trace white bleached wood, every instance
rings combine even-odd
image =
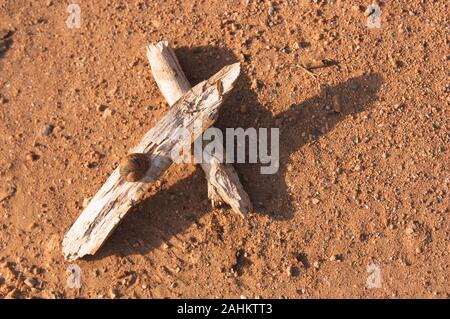
[[[216,120],[219,108],[225,97],[230,91],[240,72],[240,67],[237,63],[225,67],[206,81],[201,82],[186,93],[172,106],[164,117],[151,129],[145,135],[139,144],[129,151],[132,153],[147,153],[151,162],[151,166],[142,181],[131,183],[124,180],[119,173],[119,168],[116,168],[75,222],[63,239],[63,254],[67,260],[74,260],[84,256],[94,254],[102,245],[117,225],[139,198],[144,183],[153,183],[172,163],[170,154],[173,149],[183,149],[185,143],[191,143],[187,141],[182,141],[176,133],[181,128],[185,128],[192,132],[192,139],[197,138],[201,130],[194,130],[194,121],[202,120],[204,130]]]
[[[237,213],[242,216],[246,214],[252,209],[252,205],[248,195],[245,191],[233,166],[224,164],[216,157],[213,156],[202,160],[201,167],[203,168],[208,184],[208,197],[212,202],[213,205],[223,203],[227,203]],[[152,44],[147,47],[147,55],[152,71],[155,80],[162,94],[170,105],[174,104],[177,100],[187,92],[191,87],[183,71],[173,50],[169,45],[167,41],[161,41],[156,44]]]

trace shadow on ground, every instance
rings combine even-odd
[[[253,203],[255,213],[267,215],[274,219],[285,220],[291,219],[294,211],[285,181],[285,177],[290,155],[305,145],[314,141],[334,128],[337,123],[349,115],[358,113],[367,109],[376,101],[382,78],[377,73],[352,78],[338,85],[323,88],[319,95],[290,106],[288,110],[274,118],[270,112],[259,104],[256,94],[252,91],[249,77],[242,71],[239,79],[232,93],[222,107],[218,121],[215,126],[223,129],[227,127],[256,127],[280,127],[280,169],[276,175],[261,175],[259,164],[243,164],[235,165],[242,182]],[[137,209],[128,215],[95,258],[101,258],[108,255],[118,255],[145,254],[188,228],[203,215],[213,211],[207,200],[207,188],[202,169],[197,168],[194,174],[177,182],[167,189],[161,191],[142,202]],[[197,47],[195,48],[182,48],[175,50],[181,65],[187,77],[193,85],[209,77],[226,65],[238,61],[229,49],[214,47]],[[341,108],[339,114],[328,107],[333,104],[335,97],[339,97]],[[247,107],[247,113],[239,113],[243,102]]]
[[[0,30],[0,59],[4,57],[5,54],[11,47],[13,43],[12,36],[13,32],[12,31],[4,30]]]

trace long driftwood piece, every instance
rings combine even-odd
[[[245,191],[233,166],[224,164],[216,157],[210,153],[210,156],[202,160],[201,165],[203,169],[208,183],[208,196],[213,205],[224,203],[228,204],[237,213],[243,217],[246,214],[252,209],[252,205],[248,195]],[[172,105],[188,91],[191,86],[184,73],[173,50],[169,45],[167,41],[161,41],[156,44],[152,44],[147,47],[147,55],[152,71],[155,80],[162,94],[169,104]]]
[[[102,245],[114,229],[129,210],[138,201],[143,189],[143,183],[152,183],[172,164],[171,151],[177,149],[185,149],[185,143],[190,143],[217,119],[219,107],[223,102],[226,95],[232,88],[240,72],[239,62],[225,67],[206,81],[201,82],[186,93],[175,103],[171,107],[165,116],[151,129],[145,135],[141,142],[129,153],[144,153],[148,154],[151,165],[146,174],[139,182],[127,182],[121,176],[117,167],[112,174],[92,199],[65,236],[62,243],[64,256],[68,260],[74,260],[84,256],[94,254]],[[188,129],[192,135],[192,141],[181,140],[178,133],[181,128]],[[201,120],[203,124],[202,130],[194,129],[196,120]]]

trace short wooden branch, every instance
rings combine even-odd
[[[243,217],[252,209],[252,205],[248,195],[245,191],[233,166],[224,164],[217,157],[211,156],[202,160],[201,167],[203,168],[208,184],[208,196],[213,205],[224,203],[229,204],[234,211]],[[156,82],[167,102],[172,105],[190,89],[191,87],[182,69],[174,52],[167,41],[162,41],[156,44],[149,45],[147,49],[147,56]]]
[[[195,120],[203,120],[203,130],[211,126],[217,118],[219,108],[223,101],[226,94],[230,92],[240,72],[240,67],[237,63],[225,67],[206,81],[200,83],[187,92],[172,106],[164,117],[151,129],[145,135],[141,142],[129,153],[144,153],[148,154],[151,165],[144,178],[138,182],[127,182],[119,175],[119,168],[116,168],[72,226],[63,240],[63,252],[66,259],[71,260],[94,254],[102,245],[117,225],[139,198],[144,183],[152,183],[172,164],[171,153],[172,149],[182,149],[188,141],[182,140],[177,133],[182,128],[188,129],[192,134],[193,139],[197,138],[200,133],[193,129]]]

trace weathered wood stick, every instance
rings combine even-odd
[[[245,191],[233,166],[223,164],[217,157],[211,156],[202,160],[201,167],[203,168],[208,184],[208,197],[211,201],[213,205],[224,203],[230,205],[232,209],[243,217],[247,213],[252,209],[252,205],[248,195]],[[147,55],[152,71],[155,80],[162,94],[169,104],[172,105],[191,88],[190,84],[185,75],[172,48],[169,45],[167,41],[162,41],[156,44],[152,44],[147,47]]]
[[[190,146],[192,142],[196,138],[217,119],[219,107],[223,102],[226,95],[232,88],[240,72],[239,62],[225,67],[206,81],[201,82],[186,93],[172,106],[164,117],[151,129],[145,135],[141,141],[130,153],[147,153],[150,161],[150,167],[140,182],[127,182],[121,176],[117,167],[72,226],[64,238],[62,245],[64,255],[67,260],[74,260],[89,254],[94,254],[102,245],[117,225],[139,198],[142,191],[143,183],[153,183],[172,163],[171,154],[172,150],[185,149],[186,145]],[[192,139],[181,139],[178,133],[183,128],[190,131]],[[202,130],[193,128],[195,120],[201,120],[203,124]]]

